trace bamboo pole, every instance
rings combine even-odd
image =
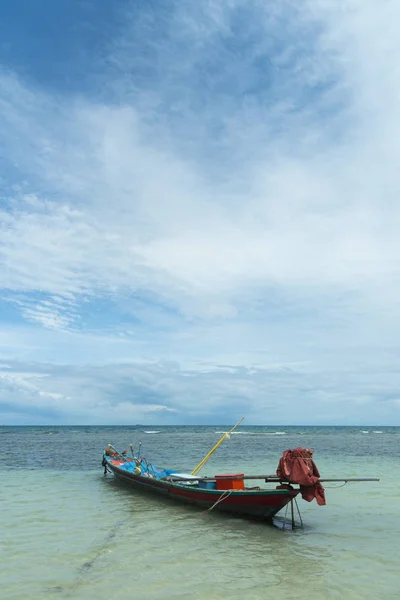
[[[238,422],[230,431],[225,433],[222,437],[217,443],[195,468],[191,473],[191,475],[196,475],[208,460],[214,452],[222,443],[239,425],[244,419],[244,417],[242,417]]]

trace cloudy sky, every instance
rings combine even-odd
[[[245,415],[247,424],[400,424],[400,45],[398,0],[105,0],[15,0],[3,7],[0,28],[0,418],[2,424],[110,424],[232,424]]]

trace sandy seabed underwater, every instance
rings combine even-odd
[[[283,450],[301,445],[314,448],[317,465],[323,477],[380,477],[380,483],[326,484],[327,506],[321,507],[298,500],[305,527],[293,531],[183,505],[159,497],[139,494],[120,484],[110,475],[104,477],[101,462],[102,449],[109,441],[121,450],[142,441],[144,453],[153,464],[189,471],[194,467],[228,428],[220,427],[0,427],[1,488],[0,549],[0,596],[6,600],[43,600],[71,598],[84,600],[233,599],[315,600],[325,598],[353,600],[396,599],[400,597],[400,482],[400,427],[244,427],[221,445],[202,471],[206,476],[221,472],[273,473]]]

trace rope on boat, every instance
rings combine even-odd
[[[145,464],[146,470],[149,475],[153,477],[157,476],[156,475],[153,465],[147,461],[148,460],[144,457],[143,457],[139,459],[138,459],[137,463],[138,467],[141,463]],[[139,460],[139,464],[138,462]]]
[[[232,489],[233,490],[228,490],[224,491],[224,492],[210,508],[205,511],[204,512],[203,514],[210,512],[220,503],[225,500],[231,495],[234,490]]]

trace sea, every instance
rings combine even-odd
[[[242,426],[221,444],[201,471],[205,476],[220,473],[273,474],[283,450],[300,446],[313,448],[315,461],[323,478],[379,478],[380,482],[330,483],[325,485],[326,507],[298,500],[303,526],[292,529],[286,521],[284,512],[274,525],[181,505],[165,498],[140,494],[117,482],[111,474],[104,475],[101,464],[103,447],[110,443],[121,451],[133,444],[153,464],[190,473],[230,426],[170,427],[136,425],[120,427],[80,426],[0,427],[0,597],[5,600],[128,600],[189,599],[194,600],[241,599],[306,600],[337,599],[354,600],[399,599],[400,592],[400,427],[261,427]]]

